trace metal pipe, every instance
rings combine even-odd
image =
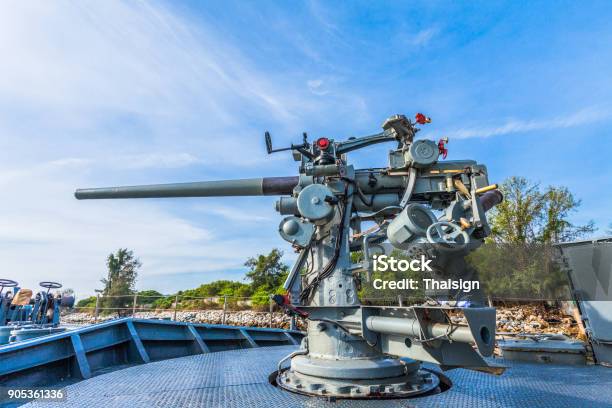
[[[106,199],[129,198],[155,198],[178,197],[204,197],[227,196],[246,196],[279,195],[291,194],[293,189],[298,183],[298,177],[269,177],[263,178],[195,182],[131,186],[77,189],[74,196],[78,199]]]
[[[315,177],[324,176],[335,176],[339,174],[339,166],[336,164],[329,164],[325,165],[317,165],[310,167],[305,168],[305,174],[309,176],[317,176]]]
[[[411,318],[399,318],[376,316],[371,316],[366,319],[366,326],[369,330],[380,333],[403,335],[410,337],[421,337],[421,329],[427,338],[449,335],[447,337],[453,341],[468,343],[473,343],[475,341],[468,326],[454,326],[452,329],[448,324],[438,323],[427,324],[422,328],[418,320]]]
[[[282,363],[296,356],[302,355],[306,355],[308,354],[308,350],[307,348],[305,349],[300,349],[291,353],[280,360],[277,365],[277,371],[280,373],[282,369]]]

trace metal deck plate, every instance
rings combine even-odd
[[[497,376],[461,369],[452,370],[445,373],[453,382],[453,388],[441,394],[421,398],[392,400],[373,400],[328,402],[323,399],[300,396],[277,388],[268,383],[268,375],[275,370],[278,360],[297,348],[291,345],[261,349],[245,349],[190,356],[135,366],[95,377],[67,387],[67,401],[54,403],[34,401],[26,406],[47,408],[86,407],[241,407],[266,407],[274,406],[291,407],[403,407],[520,407],[532,406],[543,407],[612,407],[612,369],[599,366],[560,366],[503,361],[509,368],[503,376]]]

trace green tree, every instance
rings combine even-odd
[[[492,232],[489,240],[511,244],[523,244],[537,242],[548,244],[558,242],[565,242],[580,238],[595,231],[594,225],[592,221],[584,225],[575,225],[569,221],[570,214],[575,212],[581,204],[566,187],[552,186],[542,190],[538,184],[521,177],[511,177],[504,182],[500,188],[504,195],[504,201],[494,208],[489,216]]]
[[[551,244],[573,240],[592,233],[595,229],[592,221],[584,225],[576,225],[569,221],[571,214],[579,209],[580,203],[566,187],[552,186],[542,189],[538,184],[521,177],[510,177],[499,187],[504,194],[504,201],[492,210],[489,215],[492,232],[485,246],[469,255],[468,260],[479,272],[480,279],[488,295],[506,298],[512,297],[526,299],[553,299],[568,292],[567,279],[558,264],[553,261],[553,251]]]
[[[137,295],[137,305],[141,306],[148,305],[152,305],[157,300],[163,298],[163,295],[159,292],[155,290],[145,290],[141,291],[138,291]]]
[[[107,278],[100,281],[104,284],[103,295],[103,307],[107,309],[111,312],[116,311],[121,315],[125,314],[122,308],[129,308],[132,300],[131,297],[134,291],[138,270],[142,265],[139,259],[134,256],[133,251],[121,247],[115,254],[111,253],[107,258],[107,265],[108,271]]]
[[[269,304],[269,295],[273,293],[280,293],[284,292],[282,285],[287,276],[289,271],[289,267],[281,261],[283,255],[282,251],[275,248],[268,255],[260,255],[247,259],[244,265],[250,269],[246,274],[246,279],[250,280],[251,296],[252,305],[261,307]]]
[[[271,291],[267,285],[262,285],[254,292],[251,298],[252,304],[255,306],[265,306],[269,305],[270,299],[270,295]]]
[[[489,216],[491,227],[491,238],[498,242],[502,242],[514,244],[529,242],[534,241],[537,235],[537,224],[541,217],[544,206],[544,201],[543,196],[539,190],[539,185],[531,182],[524,178],[520,177],[510,177],[499,187],[504,195],[504,200],[494,208]]]
[[[275,248],[267,255],[260,255],[247,259],[244,265],[250,269],[246,274],[246,278],[251,281],[251,285],[255,290],[260,287],[266,286],[271,290],[282,284],[283,277],[286,277],[289,267],[281,261],[283,255],[282,251]]]
[[[571,241],[592,233],[595,231],[593,220],[584,225],[575,225],[568,221],[570,213],[576,211],[582,202],[574,198],[573,194],[565,187],[560,187],[550,186],[544,193],[544,213],[540,240],[545,243],[556,242],[564,242]]]

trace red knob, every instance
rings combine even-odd
[[[316,142],[317,146],[322,150],[326,150],[329,147],[330,143],[329,139],[325,138],[319,138]]]
[[[422,125],[431,122],[431,118],[428,117],[421,113],[417,113],[415,116],[415,119],[417,123]]]

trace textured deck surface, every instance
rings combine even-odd
[[[583,367],[503,362],[510,367],[502,377],[461,369],[445,372],[454,384],[449,391],[436,395],[405,400],[365,401],[338,400],[334,403],[293,394],[274,387],[268,383],[268,375],[276,369],[276,362],[296,348],[292,346],[262,348],[221,352],[185,357],[136,366],[98,376],[66,387],[68,399],[63,402],[32,402],[26,406],[47,408],[56,407],[128,407],[132,408],[145,407],[320,407],[439,407],[612,407],[612,369],[597,366]]]

